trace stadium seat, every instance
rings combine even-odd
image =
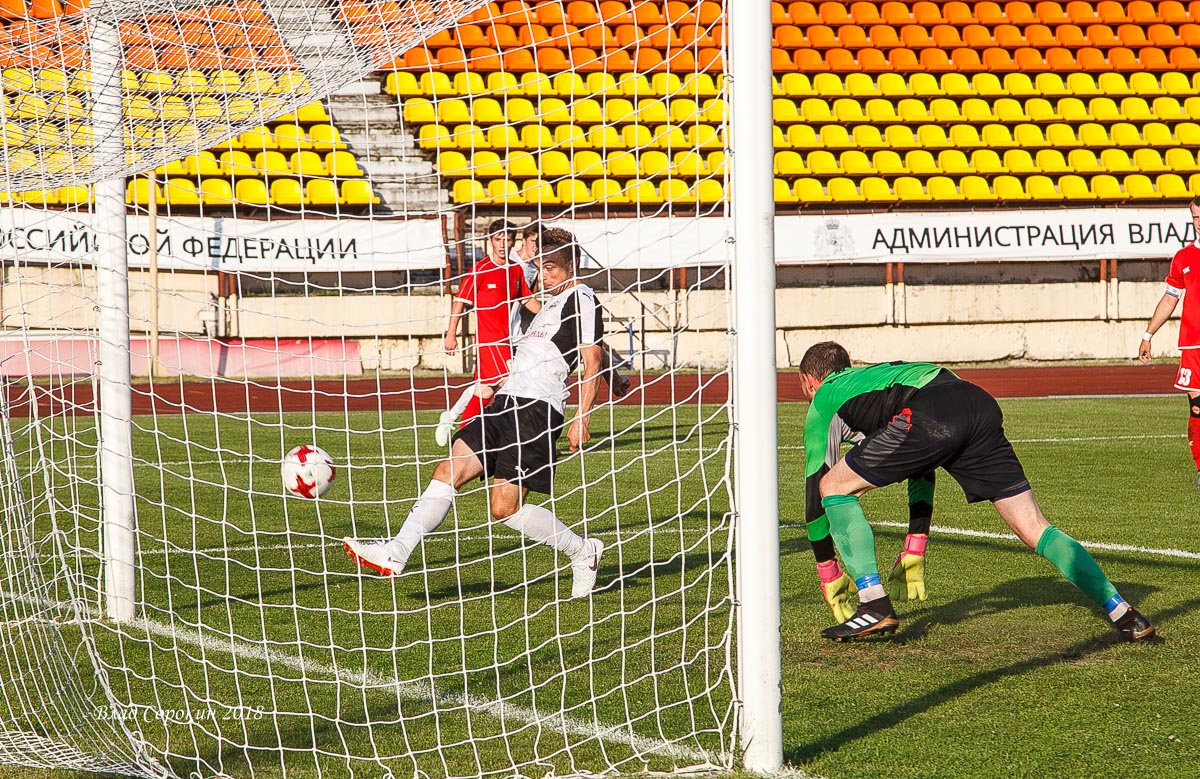
[[[304,192],[306,202],[316,207],[327,207],[340,205],[340,198],[337,183],[326,179],[314,179],[306,182]]]
[[[1191,180],[1191,186],[1185,183],[1180,175],[1173,173],[1159,175],[1155,181],[1156,188],[1161,198],[1169,200],[1181,200],[1193,197],[1193,189],[1197,183],[1194,175]]]
[[[964,199],[968,201],[994,201],[996,197],[987,180],[979,176],[969,175],[962,178],[960,182],[961,191]]]
[[[904,176],[895,180],[894,185],[895,198],[901,203],[929,203],[932,199],[931,195],[925,191],[920,179],[910,176]]]
[[[207,178],[202,181],[200,187],[200,194],[203,205],[222,206],[231,205],[234,201],[234,194],[230,180],[218,178]]]
[[[1063,195],[1055,186],[1054,180],[1050,176],[1040,175],[1031,175],[1025,181],[1026,193],[1029,199],[1036,202],[1058,202],[1064,199]]]
[[[1010,175],[1000,175],[993,181],[994,194],[999,201],[1010,203],[1018,203],[1030,200],[1030,196],[1027,194],[1020,178]]]
[[[263,180],[255,178],[244,178],[237,181],[234,189],[236,202],[247,205],[264,207],[270,204],[270,196],[266,185]]]
[[[853,180],[843,177],[838,177],[829,180],[827,186],[830,199],[833,203],[846,204],[865,202],[863,196],[859,191]]]
[[[1090,188],[1096,199],[1103,201],[1116,201],[1125,199],[1125,194],[1118,179],[1110,175],[1102,174],[1093,177],[1090,182]]]
[[[1126,199],[1132,201],[1153,201],[1162,197],[1149,177],[1143,174],[1132,174],[1124,177],[1123,183]]]
[[[964,197],[957,187],[955,180],[947,176],[934,176],[928,180],[927,184],[928,192],[931,200],[935,202],[951,202],[962,201]]]

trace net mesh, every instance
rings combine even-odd
[[[0,542],[0,763],[154,776],[399,775],[461,777],[695,770],[731,767],[735,716],[730,499],[729,315],[722,4],[707,2],[303,2],[93,4],[88,8],[27,8],[3,30],[5,207],[2,212],[3,525]],[[489,226],[499,218],[536,233],[568,228],[586,253],[579,275],[601,303],[608,353],[632,389],[618,400],[604,378],[585,451],[569,453],[563,432],[552,494],[530,496],[576,532],[607,545],[594,594],[572,600],[570,560],[489,518],[490,486],[470,481],[397,578],[378,578],[343,555],[341,538],[391,539],[449,450],[434,440],[439,418],[480,369],[478,313],[465,317],[449,350],[446,313],[490,245]],[[131,419],[137,618],[119,623],[106,618],[102,439],[96,398],[107,381],[99,349],[97,263],[103,233],[90,183],[126,176],[129,302]],[[320,445],[338,465],[334,487],[316,502],[284,494],[278,467],[284,453],[302,443]]]

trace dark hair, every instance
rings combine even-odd
[[[494,235],[501,233],[515,233],[517,228],[514,224],[506,220],[498,219],[490,223],[488,227],[487,234],[489,238]]]
[[[821,380],[832,374],[850,367],[851,363],[849,355],[845,348],[836,342],[827,341],[815,344],[806,351],[800,363],[800,372]]]
[[[518,231],[523,238],[537,237],[539,244],[542,242],[543,229],[538,221],[531,221]]]
[[[580,257],[580,248],[573,234],[563,228],[548,228],[541,232],[541,257],[545,260],[549,260],[573,269],[577,267]]]
[[[1192,207],[1196,207],[1200,208],[1200,195],[1199,195],[1192,198],[1189,204]]]

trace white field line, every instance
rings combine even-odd
[[[364,690],[390,690],[403,700],[431,704],[442,709],[466,709],[507,721],[516,721],[552,732],[595,738],[610,744],[628,747],[639,755],[661,755],[691,763],[677,767],[676,772],[724,771],[728,756],[716,755],[703,750],[631,733],[627,727],[587,721],[559,713],[545,714],[526,707],[481,696],[436,691],[431,684],[401,681],[398,677],[365,670],[353,670],[305,659],[294,654],[225,636],[204,634],[194,629],[143,618],[125,623],[125,632],[140,629],[150,634],[199,648],[206,652],[216,652],[244,659],[263,661],[303,673],[305,678],[326,677]],[[32,603],[60,608],[70,604],[0,590],[0,599]],[[78,617],[64,623],[79,625],[101,621],[75,606]]]

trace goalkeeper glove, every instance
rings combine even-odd
[[[924,551],[929,536],[922,534],[910,534],[906,537],[905,548],[897,559],[888,577],[887,588],[889,597],[895,601],[918,600],[926,600],[924,565]]]
[[[856,595],[858,589],[848,575],[841,570],[836,559],[817,564],[821,585],[822,595],[832,611],[835,619],[839,624],[852,618],[858,606]]]

